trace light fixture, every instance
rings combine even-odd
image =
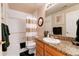
[[[47,3],[46,6],[46,10],[47,10],[56,5],[58,3]]]

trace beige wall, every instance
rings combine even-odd
[[[42,38],[44,35],[44,25],[41,27],[38,26],[37,28],[38,34],[38,36]],[[42,17],[45,19],[45,7],[43,6],[40,10],[39,8],[38,16],[39,17],[37,18]]]
[[[58,27],[56,26],[62,26],[63,28],[63,35],[67,34],[66,33],[66,13],[71,12],[77,10],[79,10],[79,4],[75,5],[71,7],[69,7],[57,12],[49,15],[49,16],[53,16],[51,18],[52,27],[56,27],[54,26]],[[63,14],[62,13],[64,14],[64,24],[59,25],[55,24],[55,16],[59,14]],[[46,17],[47,17],[47,16],[46,15]]]
[[[33,14],[34,15],[37,17],[37,21],[39,17],[43,17],[45,21],[45,5],[35,11]],[[43,38],[44,34],[44,25],[41,27],[37,26],[37,33],[40,38]]]

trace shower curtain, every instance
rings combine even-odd
[[[28,44],[28,41],[35,41],[34,38],[36,35],[37,37],[36,27],[37,29],[37,19],[34,17],[28,17],[26,20],[26,36],[27,40],[26,44]]]

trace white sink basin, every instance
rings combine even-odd
[[[58,39],[51,38],[45,37],[47,38],[43,38],[44,41],[48,43],[54,44],[58,44],[62,42]]]

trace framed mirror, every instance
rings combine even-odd
[[[38,21],[38,25],[41,27],[42,26],[44,21],[43,18],[44,17],[39,17]]]

